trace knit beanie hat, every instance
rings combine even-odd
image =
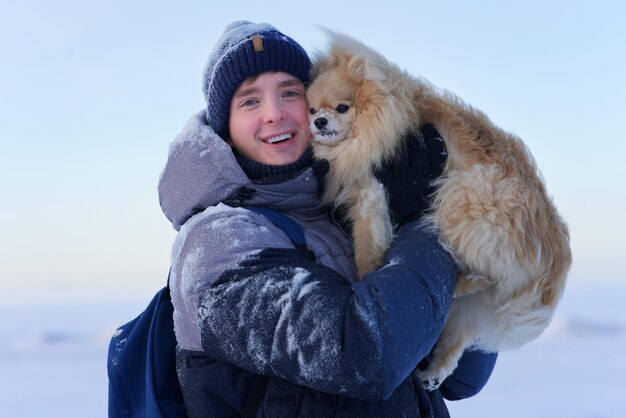
[[[309,81],[311,62],[307,54],[299,44],[279,31],[274,27],[266,23],[260,23],[256,24],[248,21],[236,21],[227,25],[222,36],[218,41],[204,69],[203,89],[207,106],[207,123],[223,138],[228,138],[228,124],[230,105],[231,100],[238,87],[248,78],[267,71],[280,71],[288,73],[296,77],[305,83]]]

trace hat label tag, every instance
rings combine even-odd
[[[254,35],[252,39],[253,45],[255,52],[259,52],[263,51],[264,47],[263,46],[262,36],[260,35]]]

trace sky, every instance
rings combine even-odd
[[[0,183],[2,232],[0,236],[0,299],[125,297],[150,294],[165,282],[175,232],[161,212],[157,195],[157,183],[171,141],[194,113],[204,107],[200,78],[205,61],[226,24],[239,19],[268,22],[300,42],[309,53],[325,49],[326,42],[320,26],[336,29],[363,41],[406,70],[456,94],[466,102],[487,113],[494,123],[520,136],[534,155],[548,190],[570,229],[574,260],[569,279],[577,281],[626,281],[621,262],[626,254],[623,243],[626,233],[622,216],[626,202],[626,28],[623,24],[626,8],[621,1],[532,1],[521,2],[475,1],[387,1],[370,4],[359,1],[316,1],[312,3],[257,1],[210,2],[206,1],[108,1],[104,2],[24,0],[19,2],[2,1],[0,20]]]

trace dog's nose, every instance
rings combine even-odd
[[[325,117],[321,117],[314,120],[314,122],[315,126],[319,129],[322,129],[326,127],[328,123],[328,121]]]

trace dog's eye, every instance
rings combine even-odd
[[[335,110],[339,113],[345,113],[349,110],[349,106],[344,104],[339,104],[336,108]]]
[[[317,112],[315,108],[311,107],[310,109],[309,107],[309,113],[312,115],[316,114]]]

